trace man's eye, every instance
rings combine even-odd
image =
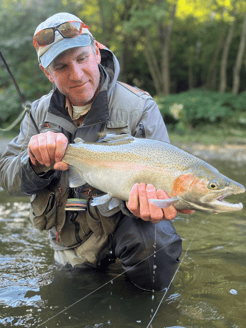
[[[56,71],[60,71],[64,69],[65,69],[66,66],[64,65],[59,65],[61,66],[56,66],[55,69]]]
[[[77,61],[81,62],[86,61],[84,60],[88,57],[86,56],[79,58],[79,60]]]

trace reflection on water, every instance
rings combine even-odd
[[[1,191],[0,216],[0,327],[87,327],[134,327],[147,327],[165,292],[156,293],[154,299],[150,293],[141,292],[126,281],[119,263],[114,264],[105,272],[73,270],[55,267],[53,263],[53,253],[48,243],[46,232],[40,232],[33,228],[28,218],[29,210],[28,198],[11,198]],[[173,282],[155,316],[151,328],[173,327],[204,328],[245,327],[246,283],[245,275],[246,259],[246,246],[245,242],[246,232],[245,210],[230,214],[209,214],[196,212],[191,216],[180,215],[174,222],[175,227],[183,239],[183,255],[189,245],[188,251]],[[213,163],[223,173],[245,185],[244,163],[218,163]],[[231,197],[231,201],[244,203],[246,209],[245,194]]]

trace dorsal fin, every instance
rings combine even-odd
[[[100,139],[99,138],[98,143],[108,143],[113,144],[111,143],[124,144],[129,143],[134,141],[134,137],[128,134],[120,134],[120,135],[109,133],[111,134],[107,134]]]

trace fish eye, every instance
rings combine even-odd
[[[217,182],[213,181],[209,183],[208,188],[214,190],[218,188],[218,186]]]

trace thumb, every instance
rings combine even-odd
[[[68,170],[69,166],[67,163],[62,162],[58,162],[54,164],[54,169],[57,170],[65,171]]]

